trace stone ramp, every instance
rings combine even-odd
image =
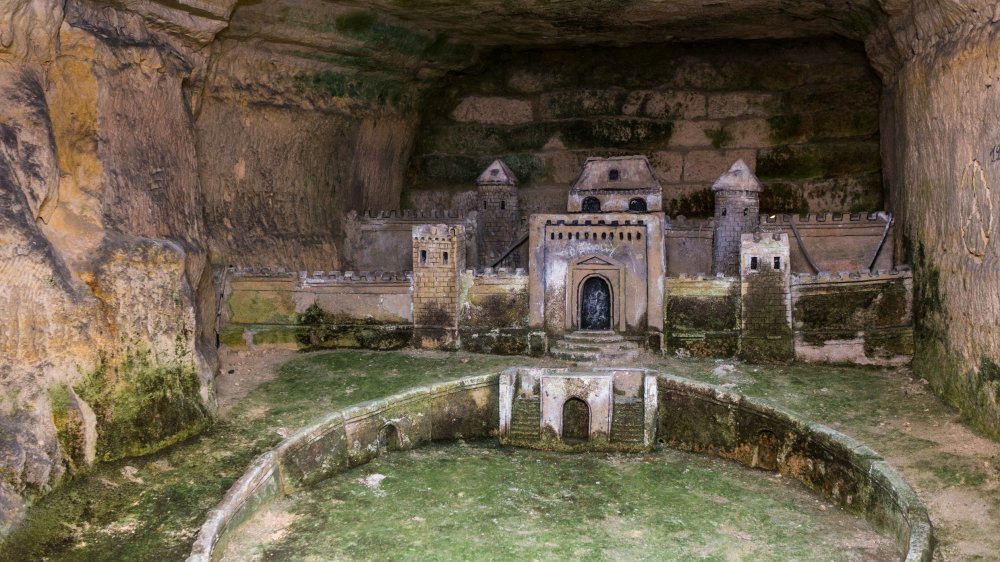
[[[563,339],[550,348],[550,355],[559,359],[581,363],[589,363],[627,361],[635,360],[639,354],[639,349],[637,345],[628,341],[618,333],[611,331],[594,331],[582,330],[566,334]]]

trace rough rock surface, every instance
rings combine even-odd
[[[284,0],[272,2],[225,0],[0,0],[0,330],[0,535],[10,528],[29,501],[84,463],[154,450],[198,430],[212,411],[217,281],[226,265],[338,269],[348,210],[399,207],[429,95],[470,69],[481,71],[507,56],[501,46],[525,52],[583,47],[618,48],[683,40],[804,39],[835,35],[866,42],[869,62],[883,76],[882,165],[888,186],[888,202],[906,230],[916,271],[917,370],[982,427],[1000,432],[998,331],[997,154],[989,117],[998,111],[994,2],[983,0],[819,0],[810,2],[681,0],[543,1]],[[732,142],[745,143],[764,134],[766,115],[750,115],[761,92],[743,92],[704,100],[656,86],[621,102],[622,111],[678,114],[667,141],[692,152],[700,142],[729,142],[700,120],[712,113],[729,124]],[[508,82],[536,102],[529,113],[520,102],[489,103],[496,92],[474,91],[438,113],[465,125],[513,126],[563,118],[557,94],[522,72]],[[675,183],[727,164],[711,147],[687,161],[662,150],[656,166]],[[590,87],[578,105],[592,112],[618,103],[616,90]],[[570,175],[577,161],[563,156],[547,164],[553,178]],[[543,151],[565,155],[567,139],[544,138]],[[819,189],[851,193],[825,173]],[[429,189],[426,201],[449,200]],[[139,411],[156,423],[135,424]]]
[[[887,96],[882,121],[895,132],[882,150],[894,164],[889,180],[895,191],[890,198],[906,230],[908,255],[915,268],[915,372],[930,381],[937,392],[961,411],[967,420],[996,438],[1000,436],[1000,236],[1000,147],[993,115],[1000,111],[1000,63],[996,5],[984,2],[939,2],[918,14],[906,13],[894,18],[885,33],[869,41],[869,51],[895,56],[883,62]]]

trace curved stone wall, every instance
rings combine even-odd
[[[875,527],[892,535],[907,562],[930,562],[934,546],[933,531],[925,506],[901,476],[877,453],[856,440],[768,402],[727,391],[720,387],[662,374],[658,378],[659,409],[656,439],[660,445],[731,459],[748,466],[778,472],[801,481],[828,500],[865,516]],[[379,400],[361,403],[332,413],[295,434],[256,459],[215,508],[209,512],[186,562],[211,562],[222,550],[228,533],[252,516],[263,503],[370,461],[383,450],[408,449],[433,441],[496,436],[499,425],[499,375],[482,375],[414,389]]]

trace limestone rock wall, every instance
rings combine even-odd
[[[831,40],[779,42],[767,41],[515,52],[498,52],[471,71],[445,82],[425,106],[403,197],[418,209],[447,203],[463,211],[470,198],[447,193],[446,189],[470,189],[477,174],[495,158],[502,157],[519,178],[527,211],[556,213],[565,210],[565,188],[576,179],[587,156],[643,153],[650,158],[664,187],[664,208],[668,214],[711,216],[713,208],[710,184],[738,158],[744,159],[765,183],[760,207],[767,212],[852,211],[883,209],[878,118],[880,85],[858,44]]]
[[[1000,285],[1000,153],[994,116],[1000,111],[1000,41],[992,2],[939,2],[918,13],[903,12],[894,17],[885,33],[869,42],[869,51],[897,55],[894,60],[885,60],[887,122],[896,130],[895,141],[884,148],[892,162],[895,210],[904,227],[905,248],[914,267],[915,372],[930,381],[935,390],[963,412],[964,417],[996,437],[1000,437]]]
[[[16,521],[31,498],[50,489],[67,472],[98,460],[152,451],[203,427],[213,402],[211,382],[214,353],[196,319],[205,316],[193,289],[202,284],[207,264],[191,114],[184,88],[185,79],[197,79],[197,42],[151,30],[144,16],[86,2],[4,2],[4,33],[0,51],[0,189],[0,241],[0,474],[0,535]]]

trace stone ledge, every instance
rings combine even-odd
[[[657,379],[660,409],[656,439],[659,444],[720,457],[794,477],[828,499],[865,516],[873,525],[892,534],[906,562],[931,562],[935,540],[926,507],[900,475],[876,452],[853,438],[805,418],[769,401],[745,396],[725,388],[661,373]],[[224,546],[227,534],[252,516],[264,504],[295,489],[298,484],[312,482],[366,462],[379,455],[387,444],[383,432],[391,424],[398,448],[408,448],[431,440],[436,433],[453,439],[458,434],[440,426],[472,427],[469,422],[478,422],[479,433],[463,437],[484,437],[495,434],[499,426],[499,374],[471,377],[419,387],[381,399],[364,402],[335,411],[292,435],[272,450],[259,456],[214,509],[209,510],[186,562],[211,562]],[[350,424],[360,425],[372,421],[354,436],[367,436],[367,443],[355,443],[370,452],[352,461],[346,441]],[[428,433],[423,439],[409,440],[399,433],[405,428]]]

